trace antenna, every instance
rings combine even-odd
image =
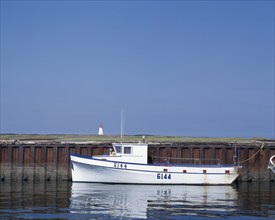
[[[124,119],[125,121],[124,114],[124,110],[122,110],[121,113],[121,144],[123,140],[124,124]]]

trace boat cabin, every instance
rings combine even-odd
[[[146,164],[148,163],[148,145],[144,143],[113,143],[108,156],[103,156],[93,157],[112,161],[123,162],[131,163]]]
[[[112,146],[113,147],[111,152],[109,156],[114,157],[121,157],[121,158],[124,162],[139,163],[143,164],[147,164],[148,149],[148,145],[143,143],[113,143]]]

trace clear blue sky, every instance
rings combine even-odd
[[[142,134],[224,137],[263,137],[274,138],[274,1],[94,1],[1,1],[1,133],[63,133],[96,134],[102,122],[105,134],[120,134],[120,111],[125,110],[125,134]]]

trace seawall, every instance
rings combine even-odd
[[[21,180],[29,181],[62,180],[71,180],[70,160],[69,153],[75,153],[88,156],[108,154],[112,143],[72,142],[38,142],[22,141],[6,142],[2,141],[0,145],[0,181]],[[267,168],[270,156],[275,155],[275,141],[257,141],[255,142],[240,142],[236,143],[216,142],[210,143],[192,142],[170,143],[149,143],[149,155],[153,162],[165,162],[168,166],[173,163],[188,162],[199,164],[202,163],[213,163],[218,161],[221,164],[226,164],[239,163],[243,167],[241,175],[237,181],[249,181],[262,182],[275,181],[275,175]]]

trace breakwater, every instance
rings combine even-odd
[[[38,180],[71,180],[70,160],[69,153],[76,153],[85,156],[90,156],[97,155],[108,154],[112,143],[72,142],[49,142],[37,141],[33,142],[27,141],[18,141],[8,142],[2,141],[0,145],[0,175],[1,181],[18,180],[23,180],[27,181]],[[171,143],[149,143],[149,158],[151,162],[157,162],[169,164],[178,163],[210,164],[214,163],[227,164],[239,163],[243,167],[238,181],[266,182],[270,181],[275,182],[275,175],[267,169],[269,158],[275,154],[275,141],[257,141],[255,142],[240,142],[236,143],[218,142],[209,143],[193,142]]]

